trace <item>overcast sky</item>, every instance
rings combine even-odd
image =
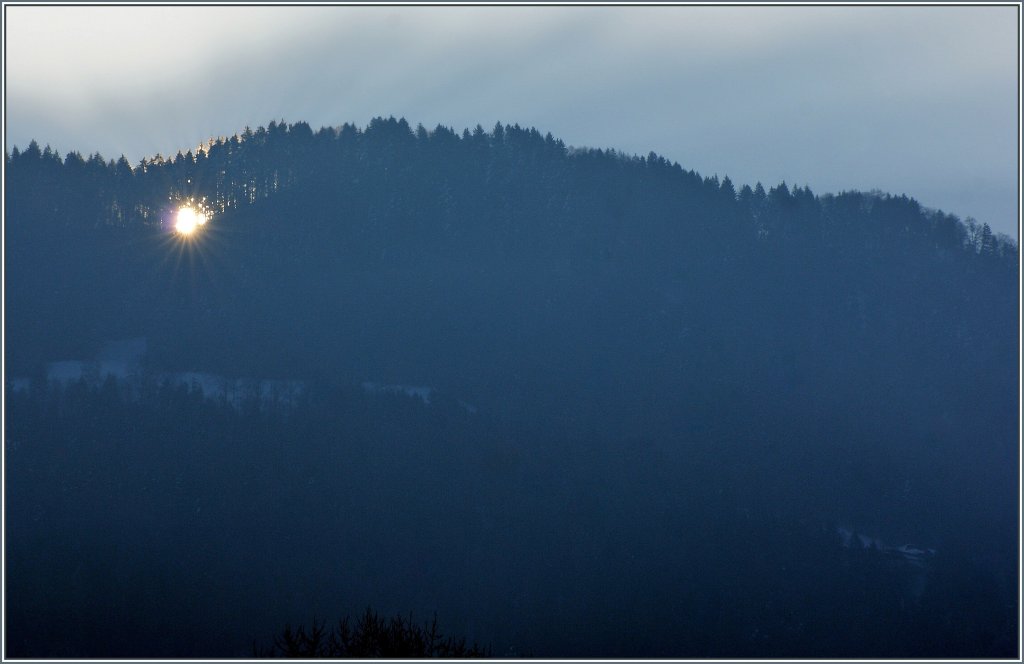
[[[817,194],[853,189],[907,193],[925,205],[990,223],[994,230],[1017,237],[1018,17],[1014,7],[116,7],[5,7],[6,149],[35,140],[60,150],[128,157],[133,163],[159,152],[165,155],[275,119],[305,120],[315,128],[351,122],[364,127],[373,116],[405,116],[412,125],[492,128],[496,121],[536,127],[576,146],[611,147],[638,155],[654,151],[704,175],[730,176],[737,184],[808,184]]]

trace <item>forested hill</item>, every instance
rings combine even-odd
[[[856,192],[816,197],[808,188],[742,186],[689,171],[652,153],[643,159],[603,150],[574,149],[533,129],[496,125],[492,132],[412,129],[404,120],[374,119],[364,131],[350,125],[313,132],[306,123],[273,123],[171,158],[155,157],[136,165],[30,147],[7,155],[6,216],[9,366],[22,374],[53,358],[85,356],[105,339],[146,335],[168,362],[241,373],[312,374],[323,369],[357,377],[386,370],[403,379],[455,385],[472,380],[483,356],[499,375],[527,371],[538,352],[582,353],[612,371],[674,372],[677,378],[712,371],[717,379],[775,376],[794,384],[881,374],[918,385],[959,370],[958,384],[976,374],[1008,380],[1015,371],[1017,245],[984,226],[925,208],[908,197]],[[202,237],[182,243],[171,232],[177,205],[193,198],[214,214]]]
[[[539,656],[1014,656],[1017,641],[1019,256],[1015,242],[899,195],[853,192],[818,195],[799,185],[747,186],[689,171],[658,156],[572,148],[533,129],[496,125],[491,132],[412,129],[404,120],[376,119],[365,128],[321,129],[276,123],[186,153],[137,164],[28,148],[5,157],[5,377],[43,377],[49,361],[92,358],[110,340],[146,337],[152,377],[193,370],[233,378],[296,379],[311,387],[297,410],[242,411],[150,384],[135,401],[113,385],[8,391],[9,455],[11,551],[22,581],[8,606],[20,607],[18,652],[59,656],[56,637],[34,626],[64,624],[58,607],[91,606],[98,592],[120,612],[135,568],[143,578],[160,569],[167,588],[193,588],[209,569],[229,569],[202,609],[217,617],[233,606],[238,633],[260,606],[264,621],[287,621],[276,606],[326,607],[344,593],[388,611],[447,609],[445,624],[504,653],[513,644]],[[55,549],[76,561],[85,541],[122,587],[99,575],[75,577],[77,605],[53,574]],[[429,387],[432,403],[362,394],[361,383]],[[187,238],[174,231],[175,214],[184,203],[204,207],[210,220]],[[919,569],[884,554],[903,544],[939,552]],[[153,654],[100,637],[103,648],[67,647],[79,656]],[[156,604],[130,615],[159,635],[173,624]],[[136,539],[155,551],[182,550],[181,562],[130,556]],[[885,541],[890,549],[844,554],[838,531],[849,541]],[[240,532],[260,559],[228,567]],[[159,652],[203,658],[217,651],[177,641]],[[236,649],[204,622],[195,629],[232,656]],[[181,595],[180,614],[189,618],[196,595]],[[153,514],[181,528],[164,534]],[[243,649],[258,635],[232,633]]]

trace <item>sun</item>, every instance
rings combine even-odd
[[[207,222],[208,218],[205,213],[190,206],[182,206],[177,210],[175,225],[175,229],[180,235],[189,236],[193,234],[196,230]]]

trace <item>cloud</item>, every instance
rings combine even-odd
[[[8,7],[8,146],[34,137],[62,147],[126,154],[135,162],[145,154],[166,153],[273,119],[306,120],[315,127],[394,114],[425,125],[490,126],[496,121],[535,125],[572,143],[643,153],[653,150],[705,173],[729,174],[737,182],[785,180],[812,186],[817,192],[873,187],[911,194],[927,205],[975,216],[1016,235],[1017,24],[1015,7],[108,7],[50,7]]]

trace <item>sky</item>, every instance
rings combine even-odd
[[[5,149],[35,141],[59,150],[127,157],[133,163],[158,153],[168,155],[275,120],[305,121],[315,128],[352,123],[363,127],[375,116],[405,117],[412,125],[492,128],[496,122],[533,126],[574,146],[608,148],[645,155],[651,150],[703,175],[729,176],[737,185],[782,182],[810,187],[818,194],[874,189],[911,196],[926,206],[989,223],[994,230],[1018,238],[1019,59],[1017,6],[618,7],[180,6],[83,7],[5,5]]]

